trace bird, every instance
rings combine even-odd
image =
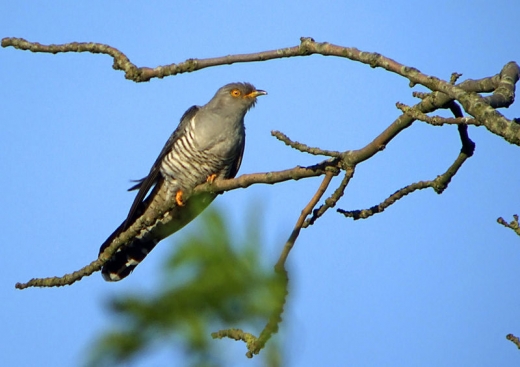
[[[104,264],[100,272],[106,281],[118,281],[128,276],[159,242],[185,226],[210,204],[217,195],[213,193],[204,193],[190,197],[191,193],[196,186],[219,179],[235,178],[241,164],[245,145],[245,131],[244,118],[247,112],[256,104],[258,96],[266,95],[267,91],[256,89],[251,83],[229,83],[220,88],[209,102],[202,106],[192,106],[182,116],[179,124],[167,141],[151,168],[147,176],[137,181],[128,191],[138,190],[127,216],[121,225],[112,233],[100,247],[99,255],[122,233],[141,217],[158,219],[117,250]],[[169,221],[162,221],[157,213],[169,216]]]

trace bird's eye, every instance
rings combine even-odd
[[[231,91],[231,95],[234,97],[239,97],[241,95],[241,91],[238,89],[234,89]]]

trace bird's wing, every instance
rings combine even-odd
[[[228,178],[233,178],[236,176],[241,165],[243,155],[245,147],[245,139],[242,139],[242,141],[239,147],[237,157],[233,162],[230,169],[229,176]]]
[[[123,226],[123,230],[128,228],[136,218],[134,218],[138,208],[151,188],[156,184],[160,174],[160,169],[161,163],[164,158],[171,150],[175,141],[183,134],[185,133],[187,126],[196,113],[200,110],[200,106],[192,106],[182,116],[178,126],[169,138],[152,167],[148,175],[142,179],[138,180],[137,184],[131,187],[128,191],[139,189],[139,190],[133,202]]]

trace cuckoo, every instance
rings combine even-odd
[[[268,94],[248,83],[232,83],[221,87],[205,106],[193,106],[187,110],[181,118],[178,126],[167,141],[147,176],[128,190],[138,190],[126,219],[103,244],[100,249],[100,254],[123,232],[141,217],[152,218],[153,223],[117,250],[102,268],[102,277],[108,281],[118,281],[128,276],[156,245],[160,241],[182,228],[199,214],[217,196],[213,192],[190,196],[192,191],[197,185],[220,178],[226,179],[235,177],[241,164],[245,143],[245,133],[244,118],[247,111],[255,105],[257,96]],[[165,216],[169,216],[167,221],[161,221]]]

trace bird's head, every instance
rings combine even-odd
[[[259,96],[268,94],[265,91],[256,89],[251,83],[241,83],[237,82],[228,84],[220,88],[212,99],[208,104],[219,108],[223,108],[238,111],[245,113],[256,104],[256,98]]]

